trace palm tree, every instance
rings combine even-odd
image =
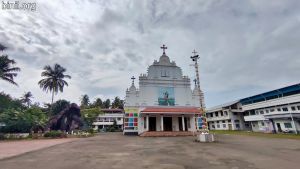
[[[19,67],[13,67],[14,63],[15,65],[16,63],[13,59],[9,59],[8,56],[9,55],[1,55],[0,58],[0,79],[4,80],[12,84],[16,85],[18,84],[14,81],[14,77],[18,76],[17,75],[16,71],[17,72],[21,71]],[[6,49],[7,47],[3,46],[5,45],[0,44],[0,51],[2,51]]]
[[[65,85],[68,86],[68,83],[63,79],[67,78],[71,79],[71,76],[69,75],[65,75],[66,69],[58,64],[55,64],[53,68],[49,65],[45,66],[43,70],[44,70],[41,74],[42,77],[46,77],[38,82],[38,83],[40,87],[41,88],[45,91],[48,92],[48,91],[52,92],[52,100],[51,105],[53,104],[54,96],[55,93],[56,95],[59,91],[62,92]]]
[[[24,93],[25,94],[21,97],[21,101],[24,103],[26,103],[28,108],[29,108],[30,105],[32,101],[31,102],[31,98],[33,98],[33,96],[31,92],[28,92]]]

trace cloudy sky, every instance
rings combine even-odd
[[[95,97],[110,98],[117,96],[124,98],[126,88],[130,86],[132,74],[137,77],[141,73],[145,73],[148,66],[162,54],[160,47],[163,43],[168,46],[167,55],[181,67],[184,74],[194,79],[194,71],[189,58],[193,49],[197,50],[201,56],[200,61],[201,83],[206,98],[207,108],[223,103],[300,82],[300,1],[294,0],[250,0],[198,0],[176,1],[161,0],[157,1],[144,0],[123,1],[93,0],[63,1],[59,0],[43,1],[31,1],[27,2],[36,2],[37,11],[15,10],[3,9],[3,1],[0,11],[0,42],[10,48],[5,52],[12,58],[16,60],[17,64],[22,70],[15,80],[20,87],[13,86],[4,81],[0,81],[0,90],[10,94],[14,97],[20,97],[25,91],[31,91],[34,96],[34,101],[43,102],[50,102],[52,96],[42,91],[37,84],[41,77],[42,68],[46,65],[58,63],[67,69],[67,74],[73,76],[63,93],[58,94],[55,99],[63,98],[78,103],[81,95],[88,94],[92,101]]]

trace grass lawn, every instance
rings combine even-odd
[[[241,135],[256,136],[260,137],[277,138],[293,139],[297,139],[300,140],[300,134],[283,134],[279,133],[281,134],[264,133],[255,132],[247,131],[237,131],[221,130],[211,130],[210,133],[217,134],[224,134]]]

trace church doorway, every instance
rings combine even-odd
[[[172,131],[172,117],[163,117],[164,131]]]
[[[149,131],[156,131],[156,117],[149,117]]]
[[[184,117],[184,129],[186,130],[183,130],[182,119],[182,117],[178,117],[179,131],[187,131],[188,127],[188,123],[187,125],[188,122],[186,117]]]

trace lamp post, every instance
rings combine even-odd
[[[190,57],[194,63],[195,70],[196,74],[196,80],[197,86],[199,97],[200,108],[202,111],[202,121],[206,121],[202,123],[206,124],[205,125],[205,131],[209,132],[208,127],[205,111],[204,98],[203,93],[201,91],[200,84],[200,80],[199,73],[198,64],[197,60],[199,59],[199,55],[197,55],[197,52],[195,50],[191,53],[193,53],[193,56]],[[196,119],[196,123],[198,123],[197,121]]]

